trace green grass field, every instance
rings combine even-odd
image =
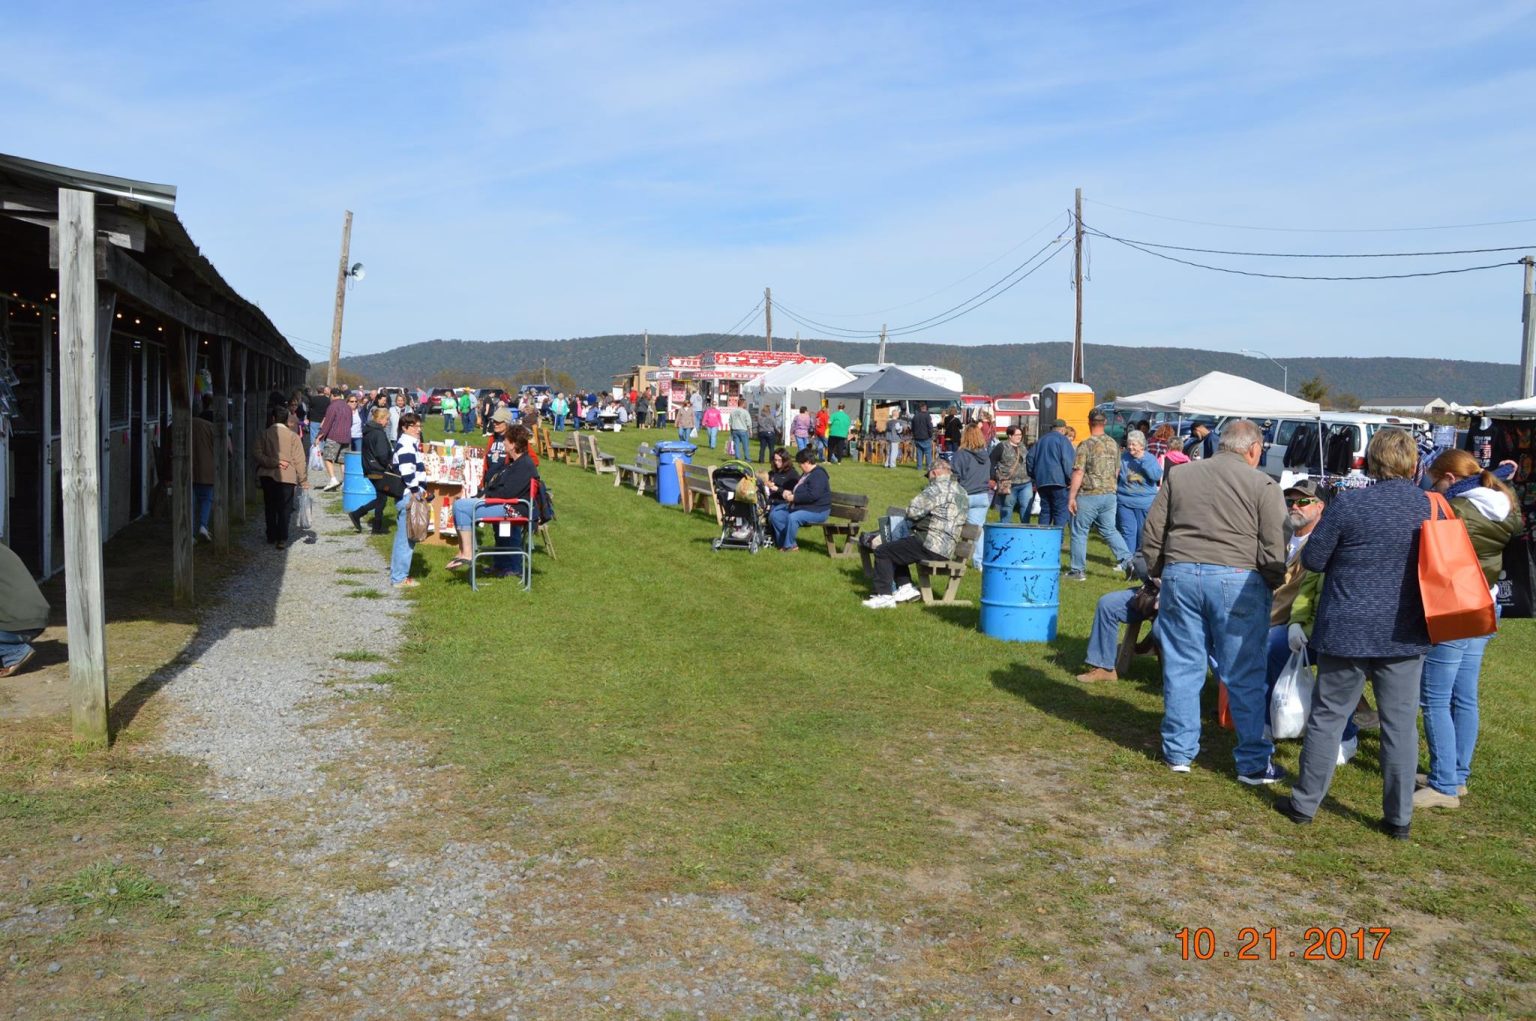
[[[1280,926],[1282,943],[1299,949],[1307,926],[1394,927],[1383,961],[1412,962],[1450,976],[1426,1001],[1441,1014],[1519,1016],[1535,1008],[1532,917],[1536,751],[1530,664],[1536,651],[1533,621],[1507,621],[1483,666],[1483,732],[1471,794],[1460,811],[1420,812],[1406,845],[1381,836],[1377,734],[1365,732],[1359,757],[1340,773],[1315,826],[1296,828],[1268,808],[1277,791],[1245,788],[1233,778],[1230,735],[1208,723],[1195,773],[1178,778],[1159,765],[1160,679],[1150,658],[1119,684],[1087,688],[1076,683],[1096,598],[1117,584],[1103,544],[1092,540],[1089,583],[1063,583],[1059,640],[1049,645],[1003,643],[978,633],[976,607],[862,609],[869,588],[856,563],[824,556],[819,529],[803,530],[799,554],[711,552],[716,525],[703,510],[689,516],[572,466],[547,463],[542,472],[555,493],[557,560],[537,556],[532,593],[502,579],[475,591],[443,570],[446,548],[421,546],[409,646],[393,677],[414,722],[475,775],[484,824],[513,827],[529,851],[591,855],[606,866],[605,895],[620,898],[648,891],[747,892],[834,913],[925,919],[938,932],[970,934],[934,956],[934,968],[984,971],[1032,961],[1108,971],[1133,954],[1166,968],[1180,927],[1210,926],[1226,940],[1244,926]],[[914,469],[829,465],[834,489],[866,493],[874,509],[906,501],[922,483]],[[1391,964],[1364,963],[1351,972],[1355,1006],[1368,1013],[1392,1004]],[[672,432],[602,434],[602,448],[621,457]],[[1279,998],[1315,979],[1295,968],[1271,977]],[[1300,743],[1284,742],[1276,761],[1294,773]],[[979,578],[967,577],[961,598],[978,599]],[[1215,960],[1212,975],[1245,975]]]

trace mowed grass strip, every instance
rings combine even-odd
[[[418,546],[419,592],[405,656],[393,675],[414,715],[484,787],[490,809],[518,822],[529,851],[565,849],[600,857],[625,890],[745,891],[822,904],[856,901],[865,910],[895,918],[914,911],[975,928],[974,966],[1058,939],[1081,947],[1168,946],[1180,925],[1397,925],[1395,952],[1455,953],[1530,996],[1536,755],[1528,665],[1536,651],[1532,621],[1509,621],[1490,647],[1483,674],[1483,733],[1471,795],[1460,812],[1419,812],[1412,844],[1391,843],[1372,828],[1380,816],[1379,737],[1368,731],[1313,827],[1296,828],[1268,809],[1276,791],[1245,788],[1233,777],[1230,735],[1208,722],[1196,773],[1176,778],[1158,763],[1161,681],[1151,658],[1118,685],[1077,685],[1096,598],[1118,585],[1101,541],[1092,539],[1089,583],[1062,582],[1061,638],[1049,645],[1004,643],[977,633],[977,607],[862,609],[868,587],[856,562],[827,559],[818,527],[802,530],[800,553],[710,551],[717,529],[709,513],[687,515],[574,466],[544,465],[557,505],[557,561],[536,555],[532,593],[508,579],[486,582],[479,593],[442,570],[447,547]],[[873,512],[907,501],[923,482],[914,469],[829,465],[834,489],[868,494]],[[676,437],[672,432],[601,434],[602,449],[626,459],[640,442]],[[1294,773],[1300,744],[1284,742],[1276,760]],[[979,600],[979,578],[969,576],[960,595]],[[695,461],[724,459],[703,449]]]

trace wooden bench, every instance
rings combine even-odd
[[[834,558],[851,558],[856,555],[857,541],[861,524],[865,521],[868,510],[868,496],[861,494],[840,493],[835,491],[831,494],[831,506],[828,520],[822,524],[828,556]]]
[[[971,565],[971,557],[982,534],[981,526],[966,523],[962,528],[960,538],[949,560],[923,560],[916,564],[918,576],[918,586],[925,604],[941,604],[963,606],[972,605],[968,602],[955,599],[961,581]],[[933,579],[940,576],[947,578],[946,588],[941,595],[935,596],[933,589]]]
[[[615,474],[615,487],[619,487],[625,480],[632,481],[636,488],[637,495],[644,495],[648,480],[654,489],[658,468],[658,462],[648,443],[642,443],[637,450],[635,462],[631,464],[617,464]]]
[[[674,462],[680,472],[680,486],[683,510],[687,513],[691,513],[700,499],[708,500],[711,504],[717,524],[722,522],[721,509],[713,487],[713,468],[705,465],[685,464],[679,461]]]
[[[616,459],[613,455],[602,452],[598,445],[598,436],[594,433],[586,436],[587,452],[587,463],[583,466],[590,466],[597,474],[616,473],[617,469],[615,465]]]
[[[579,432],[566,432],[563,442],[558,445],[552,445],[550,449],[550,457],[554,460],[569,464],[572,454],[576,455],[579,465],[584,466],[584,450]]]

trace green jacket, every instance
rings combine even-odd
[[[1489,587],[1496,584],[1502,569],[1503,551],[1522,528],[1522,513],[1517,505],[1512,507],[1502,520],[1494,520],[1484,513],[1483,501],[1468,494],[1449,501],[1451,509],[1465,524]]]
[[[12,632],[24,632],[46,627],[50,608],[29,571],[20,559],[8,546],[0,545],[0,630]]]

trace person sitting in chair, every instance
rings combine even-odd
[[[500,444],[501,449],[495,452],[499,460],[493,460],[489,449],[487,459],[487,473],[480,496],[454,500],[453,517],[459,540],[459,552],[445,567],[449,570],[457,570],[468,566],[473,552],[473,531],[478,520],[528,512],[526,505],[507,506],[483,503],[487,500],[529,500],[532,481],[538,477],[537,466],[528,449],[530,432],[519,423],[509,427],[492,445]],[[512,526],[512,545],[521,546],[521,526]]]

